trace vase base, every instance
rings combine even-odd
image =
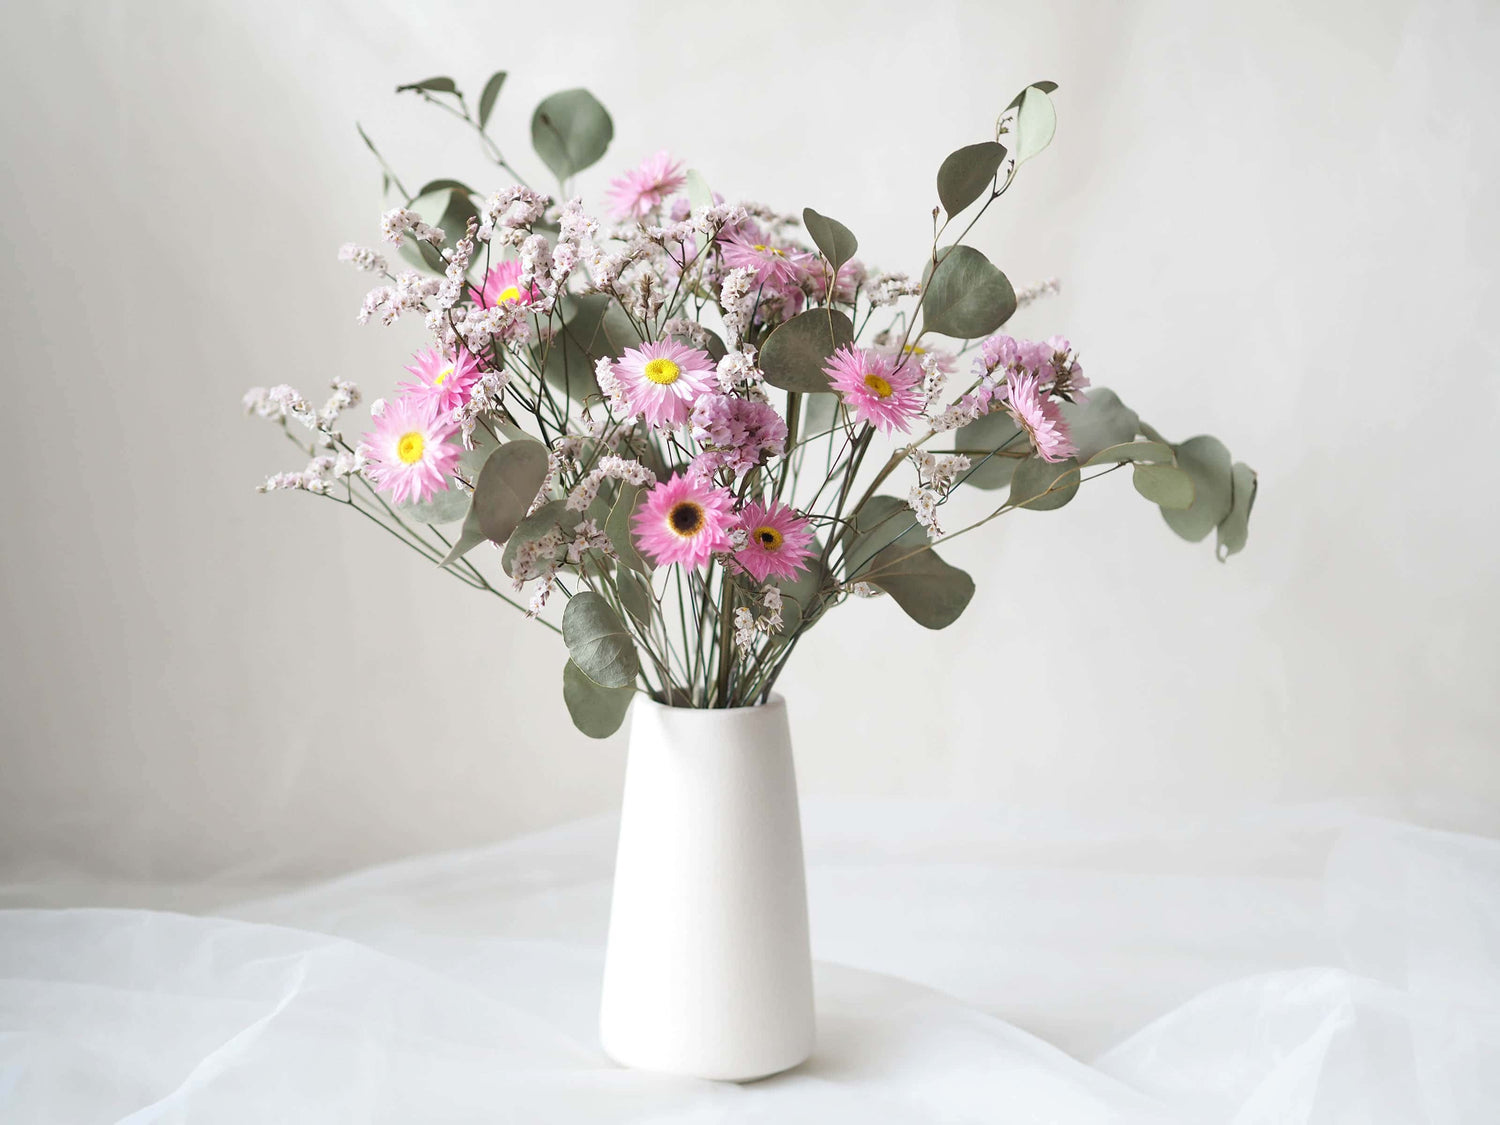
[[[737,1065],[725,1059],[710,1063],[705,1060],[679,1060],[655,1059],[636,1055],[628,1051],[615,1051],[607,1042],[603,1044],[604,1053],[620,1067],[646,1072],[713,1081],[743,1084],[757,1081],[790,1071],[806,1062],[812,1055],[811,1045],[782,1056],[752,1060],[740,1060]]]

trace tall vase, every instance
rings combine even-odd
[[[608,1056],[627,1067],[711,1079],[745,1081],[777,1073],[806,1060],[813,1047],[814,1019],[805,883],[797,793],[785,703],[778,695],[762,706],[720,710],[671,708],[637,695],[633,707],[600,1018],[602,1044]]]

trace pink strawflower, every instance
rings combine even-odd
[[[738,476],[742,476],[768,457],[782,455],[787,437],[787,425],[775,408],[769,404],[732,396],[709,393],[699,398],[691,410],[692,438],[706,451],[694,459],[694,471],[708,477],[721,466],[728,466]]]
[[[644,414],[647,424],[660,428],[674,428],[682,425],[687,419],[695,401],[716,386],[717,372],[715,363],[705,351],[667,339],[625,350],[621,359],[614,364],[613,372],[623,389],[631,414]]]
[[[522,265],[519,259],[511,259],[490,267],[486,274],[482,290],[470,286],[470,292],[475,301],[485,308],[494,307],[507,303],[529,304],[541,294],[533,285],[522,289],[519,283]]]
[[[921,413],[923,406],[921,387],[922,375],[917,362],[909,360],[898,367],[889,356],[851,346],[845,346],[838,349],[823,368],[831,384],[858,421],[870,423],[886,434],[897,430],[907,433],[913,419]]]
[[[810,253],[788,246],[778,246],[752,227],[748,227],[720,235],[719,241],[726,266],[730,268],[747,268],[755,271],[757,285],[787,296],[795,289],[800,296],[800,283],[809,276],[815,259]]]
[[[1048,462],[1059,462],[1074,456],[1077,451],[1057,405],[1040,390],[1040,377],[1033,373],[1014,372],[1008,376],[1004,399],[1007,410],[1026,433],[1037,454]]]
[[[611,181],[606,193],[611,203],[611,216],[617,219],[643,219],[662,204],[666,199],[685,185],[686,177],[679,162],[674,161],[668,152],[664,150],[648,158],[638,167]]]
[[[369,463],[368,475],[379,490],[391,492],[395,502],[424,501],[449,487],[447,478],[457,466],[462,448],[446,440],[458,432],[459,424],[439,418],[438,403],[429,396],[407,395],[388,403],[376,419],[376,430],[364,435],[361,447]]]
[[[417,382],[399,384],[400,389],[415,397],[430,398],[437,403],[439,415],[445,415],[467,403],[480,376],[479,362],[467,349],[460,344],[456,359],[448,359],[436,348],[419,351],[405,370],[417,377]]]
[[[727,550],[730,546],[728,531],[733,524],[733,498],[728,491],[688,477],[676,475],[655,485],[632,519],[634,538],[638,548],[660,565],[680,564],[687,567],[697,567],[706,564],[714,552]]]
[[[772,501],[769,506],[747,502],[740,514],[739,525],[747,534],[746,546],[735,553],[735,559],[758,582],[764,582],[769,575],[792,580],[802,570],[813,553],[810,547],[814,537],[808,521],[800,516],[793,508],[779,501]]]

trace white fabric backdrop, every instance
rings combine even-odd
[[[1024,816],[997,807],[814,801],[806,814],[820,1043],[811,1061],[789,1074],[741,1088],[616,1070],[600,1055],[594,1030],[615,822],[603,817],[483,850],[404,862],[282,897],[223,907],[220,919],[130,910],[0,911],[0,1116],[10,1125],[112,1122],[314,1123],[627,1122],[964,1122],[1225,1125],[1483,1125],[1500,1101],[1500,843],[1399,825],[1327,806],[1214,817],[1172,828]]]
[[[498,125],[506,149],[528,163],[525,122],[540,95],[585,82],[615,111],[616,144],[582,186],[596,200],[608,175],[666,143],[727,192],[829,211],[858,231],[870,259],[895,267],[921,256],[934,169],[948,150],[981,136],[1015,88],[1044,75],[1060,82],[1058,140],[1024,175],[980,240],[1019,283],[1059,274],[1065,292],[1017,327],[1072,335],[1097,383],[1113,386],[1170,436],[1213,431],[1263,474],[1250,548],[1226,567],[1176,540],[1119,477],[1057,514],[1020,513],[949,551],[980,580],[974,606],[954,630],[927,635],[888,604],[855,605],[814,632],[785,686],[809,793],[986,797],[1034,808],[1154,812],[1342,796],[1441,826],[1499,829],[1497,525],[1489,459],[1500,413],[1495,367],[1497,11],[1492,3],[1043,3],[569,5],[567,18],[459,1],[96,4],[55,0],[9,10],[0,53],[1,312],[7,345],[6,534],[0,544],[3,740],[0,867],[17,879],[91,872],[139,880],[299,876],[500,838],[612,807],[618,798],[622,744],[595,745],[569,730],[559,699],[560,645],[301,496],[253,496],[260,474],[287,466],[280,440],[236,414],[242,388],[285,379],[310,388],[339,373],[388,389],[415,334],[353,324],[363,280],[332,259],[339,242],[376,238],[378,175],[352,128],[360,118],[406,175],[494,179],[446,119],[390,92],[397,82],[450,72],[474,89],[496,65],[512,69]]]

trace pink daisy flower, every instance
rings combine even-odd
[[[522,267],[519,259],[511,259],[493,266],[487,271],[482,290],[470,286],[470,292],[476,302],[485,308],[494,307],[511,302],[530,304],[540,293],[533,285],[523,289],[518,285]]]
[[[802,570],[813,553],[809,545],[814,537],[808,521],[797,514],[793,508],[779,501],[774,501],[768,506],[748,502],[741,511],[739,524],[748,535],[746,546],[735,553],[735,559],[758,582],[764,582],[769,575],[792,580]]]
[[[669,153],[664,150],[648,158],[638,167],[611,181],[605,194],[611,202],[611,216],[617,219],[643,219],[686,184],[686,177],[680,163],[673,160]]]
[[[668,339],[625,350],[621,359],[614,364],[613,370],[623,389],[631,412],[644,415],[648,424],[658,428],[675,428],[685,423],[697,398],[717,387],[716,365],[706,352]]]
[[[395,502],[424,501],[449,487],[447,478],[457,466],[461,451],[460,446],[446,441],[460,429],[456,423],[440,420],[437,402],[429,396],[403,396],[389,403],[376,420],[376,430],[363,436],[362,447],[370,464],[368,475],[379,490],[391,492]]]
[[[437,404],[440,415],[444,415],[466,404],[480,376],[479,363],[461,344],[456,359],[448,359],[437,349],[424,349],[413,356],[413,363],[404,369],[418,378],[416,382],[399,384],[399,388],[416,397],[433,399]]]
[[[725,264],[730,268],[743,268],[755,270],[757,284],[770,288],[781,294],[788,294],[794,289],[800,291],[801,282],[810,276],[815,256],[792,247],[774,246],[766,236],[750,227],[720,235],[720,244]]]
[[[886,434],[896,430],[907,433],[913,419],[921,413],[923,406],[921,386],[922,374],[917,364],[909,361],[898,366],[889,356],[851,346],[838,348],[823,369],[831,384],[858,421],[870,423]]]
[[[728,491],[688,477],[676,475],[655,485],[632,519],[634,538],[638,548],[660,565],[680,564],[687,567],[697,567],[706,564],[714,552],[727,550],[730,545],[728,530],[733,524],[733,498]]]
[[[1040,391],[1040,377],[1033,373],[1013,373],[1008,377],[1004,397],[1007,410],[1026,433],[1036,453],[1048,462],[1059,462],[1074,456],[1077,451],[1057,405]]]

